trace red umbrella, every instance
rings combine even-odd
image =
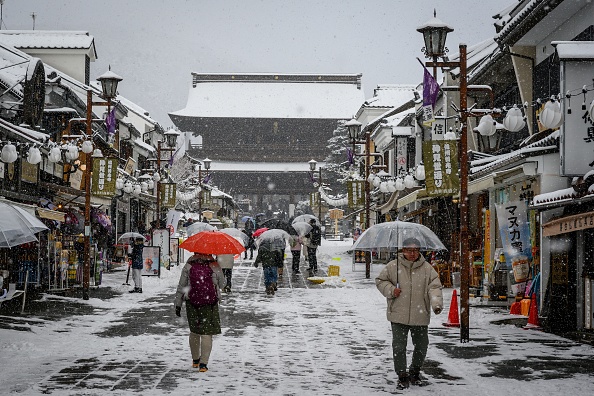
[[[218,231],[203,231],[193,235],[184,241],[179,247],[194,253],[212,254],[216,255],[223,254],[238,254],[244,251],[246,249],[235,238],[225,233]]]
[[[264,232],[268,230],[265,226],[254,231],[252,235],[255,238],[259,236]]]

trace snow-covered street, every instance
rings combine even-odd
[[[160,279],[144,277],[144,294],[128,294],[124,270],[104,274],[102,287],[92,293],[90,300],[48,296],[44,298],[54,302],[52,311],[42,311],[11,318],[0,311],[0,388],[3,394],[97,395],[101,394],[186,395],[201,393],[241,395],[380,395],[397,393],[392,363],[390,326],[385,317],[385,301],[375,287],[373,279],[383,266],[372,265],[372,279],[365,279],[364,267],[359,263],[354,271],[347,251],[353,241],[324,241],[319,253],[322,270],[329,265],[340,265],[342,276],[319,285],[308,282],[303,275],[291,275],[287,269],[274,298],[265,295],[261,268],[253,268],[251,261],[236,261],[233,290],[221,303],[223,334],[216,336],[207,374],[191,368],[185,310],[180,319],[174,315],[173,297],[182,266],[163,271]],[[493,324],[492,322],[511,318],[503,308],[471,307],[470,344],[459,343],[459,329],[442,327],[447,318],[452,289],[444,289],[445,310],[441,315],[432,317],[430,328],[430,346],[424,370],[432,385],[401,392],[416,394],[498,395],[507,394],[538,395],[556,391],[576,395],[590,394],[594,377],[594,348],[543,332],[524,330],[511,324]]]

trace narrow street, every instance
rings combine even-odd
[[[361,265],[353,270],[346,251],[350,244],[343,242],[327,242],[319,254],[324,272],[329,263],[341,265],[341,276],[319,285],[308,282],[303,274],[291,275],[287,267],[275,297],[265,296],[261,268],[253,268],[251,261],[236,262],[233,290],[221,303],[222,336],[216,336],[207,374],[191,368],[185,312],[177,319],[173,309],[173,297],[181,266],[163,272],[160,279],[145,277],[144,294],[128,294],[129,286],[122,285],[126,275],[122,270],[103,275],[104,283],[86,305],[81,299],[48,296],[31,304],[23,317],[0,316],[0,369],[3,373],[3,390],[18,394],[91,395],[106,394],[164,394],[221,393],[237,395],[328,395],[395,394],[395,376],[392,368],[390,327],[385,318],[385,301],[377,291],[372,279],[365,279]],[[429,387],[409,389],[414,394],[498,395],[518,391],[527,396],[563,390],[569,380],[575,395],[588,394],[593,380],[594,348],[543,332],[525,330],[510,323],[526,323],[525,317],[512,319],[503,308],[471,307],[471,343],[459,344],[459,329],[441,326],[447,319],[452,289],[444,289],[445,310],[440,316],[433,316],[430,328],[430,346],[424,370],[431,383]],[[380,271],[382,265],[373,265],[372,278]]]

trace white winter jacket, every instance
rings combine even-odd
[[[387,319],[391,322],[415,326],[427,326],[430,321],[431,310],[440,312],[443,308],[442,286],[437,273],[422,255],[414,262],[407,260],[402,254],[398,254],[397,260],[390,261],[375,279],[377,289],[387,298]],[[401,293],[398,298],[393,296],[397,283],[401,286]]]

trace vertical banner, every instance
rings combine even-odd
[[[161,183],[160,186],[161,202],[161,206],[165,208],[173,208],[176,203],[176,183]]]
[[[177,231],[177,229],[178,223],[181,217],[182,212],[174,210],[169,210],[167,214],[167,219],[166,226],[170,231],[170,235],[174,235]]]
[[[396,139],[396,146],[395,167],[396,171],[395,175],[400,175],[405,173],[408,171],[407,154],[407,138],[400,137]]]
[[[428,196],[451,196],[459,193],[460,185],[458,173],[458,165],[457,140],[442,140],[440,141],[423,141],[423,161],[425,165],[426,177],[425,183]]]
[[[491,239],[490,237],[491,231],[491,210],[487,209],[484,214],[484,268],[485,272],[491,272],[492,270],[491,243]]]
[[[347,188],[348,204],[349,208],[358,207],[364,205],[365,198],[364,194],[364,181],[360,180],[354,181],[347,181]]]
[[[310,207],[318,207],[320,204],[320,193],[318,192],[312,192],[314,193],[310,193]]]
[[[496,204],[497,216],[504,254],[507,262],[511,264],[515,280],[518,283],[528,281],[529,273],[529,264],[532,258],[532,252],[530,240],[530,225],[528,221],[528,209],[526,201],[514,201],[503,204]]]
[[[117,169],[118,159],[114,158],[93,158],[92,165],[93,167],[91,189],[91,193],[96,196],[112,197],[115,195],[116,189]]]

